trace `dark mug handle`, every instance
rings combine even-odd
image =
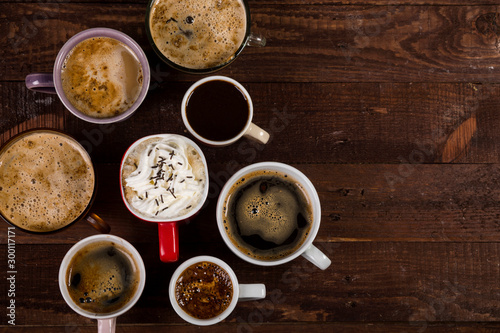
[[[92,213],[85,217],[85,221],[88,223],[97,230],[102,233],[106,234],[110,232],[110,226],[101,218],[97,215],[93,213]]]
[[[54,83],[53,74],[51,73],[33,73],[27,75],[25,79],[25,83],[27,88],[33,91],[52,94],[56,94],[56,91]]]

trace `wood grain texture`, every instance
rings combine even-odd
[[[499,243],[427,243],[376,242],[372,243],[318,243],[318,247],[331,257],[333,270],[320,271],[302,258],[287,264],[266,269],[258,269],[234,256],[227,256],[227,248],[211,246],[200,252],[201,247],[184,248],[181,255],[181,261],[196,255],[205,254],[221,257],[234,269],[241,283],[267,282],[267,297],[265,301],[241,302],[225,323],[251,323],[255,317],[262,317],[262,323],[299,322],[351,322],[355,321],[410,322],[452,322],[497,321],[500,316],[500,290],[497,283],[500,271]],[[16,250],[18,261],[16,284],[22,286],[16,294],[19,325],[49,325],[54,323],[54,316],[58,318],[56,322],[90,325],[92,320],[80,316],[69,309],[59,294],[57,281],[58,267],[54,262],[60,262],[69,245],[17,245]],[[164,265],[156,256],[156,247],[146,243],[133,243],[145,260],[148,282],[140,300],[133,309],[119,319],[121,324],[144,323],[183,324],[172,308],[168,300],[167,284],[176,265]],[[0,249],[6,251],[3,244]]]
[[[247,48],[238,61],[221,72],[242,81],[335,82],[466,82],[472,81],[497,82],[500,69],[496,64],[500,58],[497,45],[497,7],[493,5],[448,6],[396,5],[389,6],[355,5],[266,3],[252,6],[252,28],[266,36],[269,44],[263,48]],[[144,21],[145,3],[122,6],[105,4],[94,7],[79,3],[49,4],[21,3],[11,6],[7,3],[0,3],[0,12],[9,12],[10,16],[1,21],[0,30],[8,32],[0,37],[0,43],[8,47],[0,49],[3,69],[0,80],[23,80],[28,73],[51,71],[57,52],[67,39],[81,30],[97,26],[105,26],[123,31],[139,42],[150,57],[153,69],[161,65],[157,57],[153,54],[145,36]],[[170,80],[190,80],[189,76],[171,72]]]
[[[268,292],[265,300],[240,303],[223,323],[202,329],[209,332],[498,332],[500,328],[500,142],[499,27],[498,0],[286,0],[250,0],[253,30],[264,34],[269,42],[265,48],[247,48],[235,62],[217,74],[230,76],[241,82],[251,94],[254,105],[254,122],[271,133],[269,145],[258,145],[244,139],[231,146],[219,149],[202,146],[210,169],[210,190],[206,206],[192,222],[180,226],[180,263],[166,264],[159,262],[157,225],[141,222],[127,211],[119,194],[119,163],[126,148],[138,138],[155,133],[187,134],[179,115],[182,96],[189,86],[201,77],[178,73],[163,64],[153,52],[145,36],[144,17],[147,0],[20,1],[0,0],[0,111],[0,145],[22,130],[41,127],[57,128],[74,136],[90,152],[98,173],[98,190],[93,210],[112,226],[112,232],[135,245],[147,264],[147,286],[140,300],[128,313],[118,319],[118,332],[198,332],[202,328],[186,324],[169,306],[167,284],[175,268],[185,259],[202,254],[214,255],[232,265],[241,283],[264,282]],[[321,226],[314,244],[332,260],[332,267],[322,272],[300,257],[284,265],[265,268],[248,264],[229,251],[218,232],[215,213],[217,199],[224,183],[235,171],[249,164],[269,160],[291,164],[306,174],[317,188],[322,206]],[[51,72],[56,55],[64,42],[79,31],[101,25],[126,32],[145,49],[152,72],[149,95],[134,116],[125,122],[104,126],[85,123],[66,111],[56,96],[33,93],[25,88],[24,79],[29,72]],[[96,332],[96,322],[77,315],[65,303],[58,290],[57,273],[64,254],[77,241],[97,232],[81,221],[62,231],[48,235],[32,235],[16,230],[16,325],[20,332]],[[7,223],[0,227],[0,270],[7,272]],[[5,277],[0,280],[0,303],[5,307],[10,286]],[[1,315],[0,332],[11,332],[6,315]]]
[[[497,111],[500,107],[500,85],[494,84],[448,83],[244,83],[254,102],[254,122],[271,133],[270,145],[260,145],[244,140],[224,149],[202,147],[209,161],[233,161],[247,163],[274,159],[278,155],[281,161],[289,163],[441,163],[498,163],[500,159],[500,117]],[[140,137],[154,133],[173,133],[189,135],[180,118],[180,106],[182,98],[190,83],[178,83],[166,81],[155,85],[130,121],[104,126],[85,123],[69,113],[55,95],[46,95],[28,91],[22,82],[0,82],[0,100],[3,116],[0,120],[0,143],[5,141],[18,131],[43,125],[67,131],[84,144],[96,163],[113,163],[119,161],[129,145]],[[474,130],[463,127],[474,118]]]
[[[294,164],[309,177],[317,189],[322,205],[322,223],[316,240],[327,243],[350,242],[406,241],[411,242],[497,242],[500,238],[499,224],[500,208],[499,165],[470,165],[466,164],[450,165],[406,164],[395,165],[349,164]],[[119,164],[98,165],[97,169],[99,180],[97,198],[92,210],[102,217],[112,227],[112,233],[134,242],[158,242],[157,225],[141,222],[128,212],[121,198],[118,179]],[[218,196],[225,182],[233,173],[244,165],[234,165],[234,171],[223,164],[211,163],[209,194],[206,207],[191,223],[180,228],[181,248],[191,247],[200,241],[216,246],[223,243],[216,225],[215,209]],[[60,232],[49,235],[35,235],[18,232],[15,239],[22,244],[72,244],[82,238],[97,232],[84,222],[79,222]],[[7,244],[7,235],[3,231],[0,235],[0,244]]]

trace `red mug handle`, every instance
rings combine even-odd
[[[159,242],[160,258],[162,262],[174,262],[178,260],[179,256],[178,226],[176,222],[167,222],[165,223],[159,223],[158,226]]]

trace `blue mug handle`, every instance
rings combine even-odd
[[[27,88],[33,91],[51,94],[56,94],[56,91],[54,83],[53,74],[51,73],[33,73],[27,75],[25,79],[25,83]]]

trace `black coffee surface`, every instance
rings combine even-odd
[[[218,80],[207,82],[197,87],[191,94],[188,100],[186,108],[186,115],[189,123],[196,133],[209,140],[216,141],[223,141],[231,139],[240,133],[246,125],[249,115],[249,104],[244,94],[235,86],[231,83],[225,81]]]
[[[103,241],[90,244],[82,249],[72,260],[68,268],[66,276],[66,283],[70,296],[77,305],[84,310],[99,314],[109,313],[118,310],[124,306],[133,296],[138,287],[139,281],[139,273],[131,255],[123,248],[112,242]]]
[[[175,291],[175,295],[177,302],[182,309],[192,317],[199,319],[208,319],[213,318],[220,314],[230,305],[233,294],[233,287],[231,279],[228,273],[222,268],[214,263],[204,261],[192,265],[185,269],[176,282]]]
[[[263,172],[260,174],[247,176],[239,181],[230,192],[230,199],[226,204],[225,221],[226,231],[232,242],[244,253],[259,260],[274,260],[282,258],[294,252],[306,239],[312,223],[312,210],[307,197],[300,186],[286,175],[278,174],[272,174]]]

